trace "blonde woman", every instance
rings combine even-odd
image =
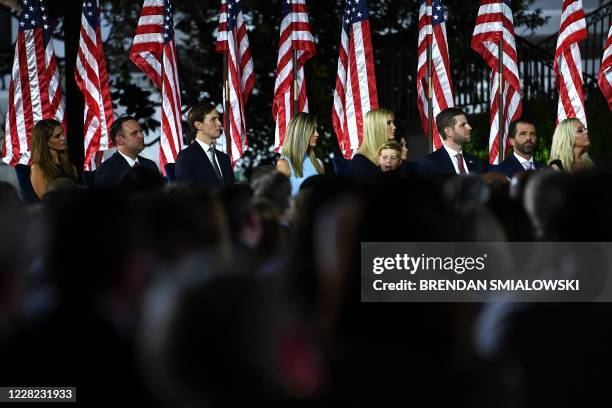
[[[53,119],[45,119],[36,123],[32,131],[31,148],[32,152],[31,181],[35,194],[40,198],[47,192],[48,187],[51,182],[59,178],[67,178],[78,183],[78,176],[75,168],[70,162],[67,155],[66,140],[63,129],[60,123]]]
[[[590,144],[590,140],[587,128],[582,123],[579,119],[573,118],[568,118],[561,121],[557,126],[553,135],[549,164],[553,169],[570,173],[580,169],[593,167],[594,165],[587,151]]]
[[[396,128],[394,122],[394,116],[392,112],[383,108],[379,108],[368,112],[365,116],[363,138],[361,145],[351,161],[350,172],[351,176],[370,176],[381,172],[378,164],[379,147],[394,138]]]
[[[286,131],[284,143],[281,152],[282,156],[278,161],[276,166],[278,171],[290,178],[292,195],[296,195],[299,191],[300,186],[304,180],[311,176],[324,173],[324,169],[320,161],[315,155],[314,150],[318,140],[317,124],[314,116],[307,113],[302,112],[295,115],[290,121]]]

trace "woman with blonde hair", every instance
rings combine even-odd
[[[70,162],[67,155],[66,140],[62,126],[57,120],[51,119],[44,119],[36,123],[32,132],[31,143],[32,159],[31,174],[30,179],[35,193],[40,199],[46,193],[50,183],[59,178],[68,178],[75,182],[79,181],[75,167]]]
[[[379,150],[382,145],[393,139],[396,128],[394,122],[394,113],[387,109],[379,108],[368,112],[365,116],[363,138],[361,145],[351,161],[351,175],[356,176],[367,176],[376,174],[380,172],[378,161]]]
[[[582,123],[579,119],[573,118],[568,118],[561,121],[557,126],[553,135],[551,150],[549,161],[549,166],[558,171],[562,171],[571,173],[577,170],[593,167],[594,165],[587,151],[590,144],[590,140],[587,128]]]
[[[322,163],[316,156],[314,151],[319,136],[316,127],[317,127],[316,118],[311,114],[300,112],[295,115],[290,121],[287,127],[284,143],[281,152],[282,156],[278,161],[276,166],[278,171],[290,178],[292,195],[297,195],[301,184],[307,178],[315,175],[324,173],[324,169]]]

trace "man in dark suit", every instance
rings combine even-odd
[[[436,123],[438,131],[443,140],[443,144],[441,148],[423,158],[418,165],[419,172],[426,175],[466,175],[474,173],[483,173],[488,170],[486,162],[462,150],[463,145],[469,143],[471,139],[471,128],[465,114],[462,110],[453,107],[445,109],[436,116]]]
[[[95,172],[95,188],[106,188],[118,185],[123,177],[129,172],[132,167],[139,166],[159,176],[159,171],[157,165],[152,161],[138,155],[144,148],[144,137],[141,127],[136,119],[130,116],[122,116],[114,121],[110,131],[110,137],[117,149],[115,153],[101,164]]]
[[[192,107],[188,116],[188,123],[191,129],[195,134],[195,140],[186,148],[179,153],[177,159],[175,167],[176,181],[186,183],[203,185],[211,189],[216,189],[222,186],[234,183],[234,176],[230,156],[216,149],[215,142],[220,137],[222,130],[220,115],[217,111],[215,105],[209,102]]]
[[[532,170],[538,170],[547,167],[543,164],[534,160],[533,155],[537,146],[537,137],[535,125],[529,121],[524,119],[520,119],[511,123],[509,128],[508,139],[513,148],[513,154],[508,156],[502,163],[492,168],[491,171],[502,173],[511,179],[517,173],[521,171]]]

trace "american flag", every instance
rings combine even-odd
[[[174,26],[172,6],[172,0],[145,0],[143,6],[130,55],[131,60],[161,89],[162,103],[160,149],[160,166],[164,171],[166,163],[174,163],[178,153],[183,147],[183,135],[181,115],[181,104],[178,74],[176,49],[174,37]]]
[[[2,160],[13,166],[20,164],[29,164],[31,156],[30,145],[31,134],[34,124],[40,120],[53,118],[61,122],[66,130],[64,110],[64,100],[60,85],[58,68],[54,51],[50,24],[46,4],[43,0],[21,0],[22,6],[22,11],[20,15],[12,73],[9,89],[8,110],[5,129],[6,133],[2,150]]]
[[[294,113],[296,88],[298,97],[297,112],[308,112],[308,104],[303,66],[316,52],[314,41],[310,29],[306,0],[286,0],[281,2],[283,16],[280,27],[280,37],[273,105],[273,116],[276,122],[274,147],[277,152],[283,144],[287,126]],[[295,66],[296,76],[294,85],[293,51],[295,51]]]
[[[610,110],[612,110],[612,23],[610,26],[608,35],[605,47],[599,74],[598,81],[599,86],[607,101]]]
[[[502,61],[503,65],[502,72],[503,87],[502,100],[502,113],[504,157],[508,147],[508,130],[510,123],[520,117],[522,109],[518,68],[518,63],[514,35],[513,19],[510,0],[481,0],[472,40],[471,47],[482,56],[492,70],[490,88],[491,95],[490,112],[489,160],[490,164],[497,164],[499,160],[499,139],[500,135],[499,116],[500,107],[499,88],[500,83],[499,70],[499,42],[503,40],[502,45]]]
[[[436,115],[446,108],[454,106],[449,55],[448,51],[444,11],[440,0],[420,0],[419,19],[417,78],[417,101],[424,133],[429,136],[429,107],[428,92],[432,92],[431,98],[433,111],[432,130],[433,148],[438,150],[442,145],[442,140],[437,130],[435,120]],[[431,43],[431,89],[429,85],[428,70],[428,48]]]
[[[368,111],[378,108],[377,94],[369,20],[369,13],[366,0],[346,0],[342,20],[343,21],[339,54],[336,82],[334,93],[334,106],[332,114],[332,123],[339,142],[340,148],[345,158],[351,158],[353,153],[361,144],[363,131],[363,118]]]
[[[561,21],[554,61],[554,68],[559,95],[557,122],[567,118],[578,118],[586,126],[586,114],[584,100],[581,56],[578,42],[587,38],[586,20],[581,0],[563,0]]]
[[[253,61],[248,39],[247,31],[240,5],[240,0],[222,0],[221,2],[217,34],[216,51],[227,55],[227,84],[225,88],[228,98],[224,98],[224,105],[229,98],[229,106],[224,106],[224,114],[228,116],[227,121],[229,129],[225,129],[230,139],[231,148],[229,153],[233,164],[241,157],[248,146],[246,135],[246,126],[244,108],[246,101],[255,82],[255,75]]]
[[[84,167],[86,171],[95,169],[98,153],[108,149],[112,144],[109,135],[109,131],[114,119],[113,115],[112,102],[109,86],[102,40],[100,32],[99,11],[99,0],[84,0],[82,6],[80,37],[75,74],[76,82],[85,100],[84,123],[84,148],[85,154]]]

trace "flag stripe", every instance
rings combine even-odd
[[[175,162],[178,154],[183,147],[182,113],[178,69],[178,61],[174,33],[173,5],[171,0],[144,0],[143,6],[130,53],[130,58],[138,67],[161,91],[161,129],[159,149],[159,161],[161,169],[165,173],[166,164]]]
[[[31,133],[35,123],[42,119],[55,119],[62,123],[65,131],[64,99],[60,87],[58,66],[55,58],[50,26],[46,24],[46,4],[44,0],[22,0],[22,11],[19,17],[19,23],[15,48],[15,54],[9,87],[7,116],[5,127],[5,137],[2,148],[2,160],[13,166],[20,164],[30,164],[31,156],[30,147]]]
[[[367,2],[364,0],[357,3],[345,2],[344,12],[342,16],[343,22],[341,34],[337,73],[334,94],[334,107],[332,113],[332,123],[344,158],[350,158],[361,143],[363,135],[363,117],[369,111],[378,107],[376,85]]]
[[[84,119],[84,170],[88,171],[93,170],[97,167],[96,158],[101,158],[101,152],[108,149],[111,145],[109,131],[114,119],[109,86],[99,22],[99,1],[83,0],[82,7],[80,38],[75,73],[75,78],[77,85],[85,100]]]
[[[225,129],[229,134],[223,136],[231,141],[229,154],[234,165],[248,147],[244,109],[245,104],[255,83],[255,77],[254,66],[246,26],[239,2],[235,0],[221,0],[217,33],[216,51],[227,55],[227,79],[229,87],[228,94],[229,106],[224,97],[224,114],[228,116],[229,129]],[[225,146],[221,146],[224,151]]]
[[[522,109],[518,68],[518,59],[514,36],[514,29],[512,12],[508,2],[500,0],[481,0],[474,32],[471,43],[471,47],[482,56],[491,69],[490,84],[491,101],[490,106],[489,163],[496,165],[499,161],[499,145],[501,133],[499,116],[502,116],[503,136],[502,144],[505,158],[508,151],[508,132],[510,123],[520,117]],[[499,76],[499,45],[501,41],[502,67],[501,77],[503,85],[500,101]],[[502,109],[500,113],[500,104]]]
[[[557,122],[569,117],[578,118],[586,126],[586,114],[584,102],[582,71],[582,62],[579,47],[579,42],[587,38],[586,22],[581,0],[564,0],[561,20],[554,63],[554,70],[559,91]]]

